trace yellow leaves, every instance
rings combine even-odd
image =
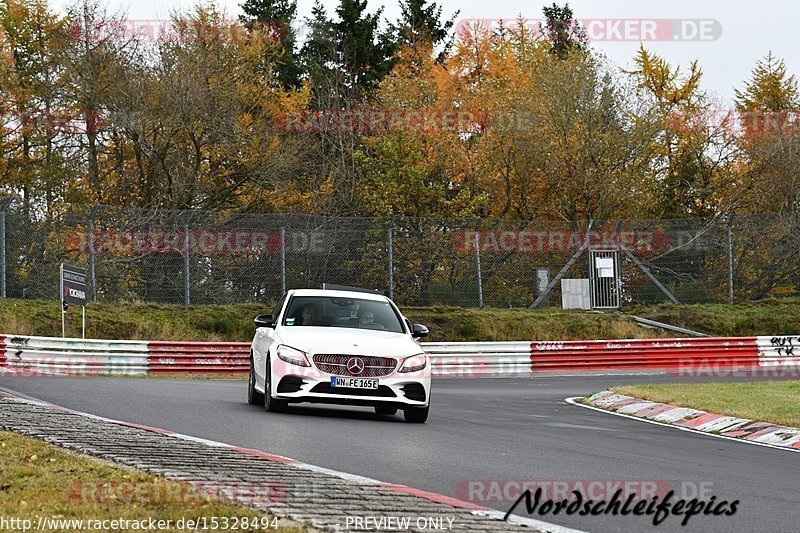
[[[703,73],[697,60],[693,61],[689,67],[688,73],[682,74],[680,67],[673,68],[667,60],[649,51],[641,44],[639,51],[635,59],[636,69],[624,72],[636,78],[640,88],[647,90],[658,102],[662,108],[669,109],[678,106],[694,108],[703,100],[704,94],[700,86]]]

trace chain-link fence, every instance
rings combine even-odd
[[[161,211],[74,205],[59,215],[45,217],[17,202],[0,202],[0,295],[11,298],[58,299],[60,262],[88,268],[90,301],[105,302],[132,301],[192,304],[274,301],[286,288],[319,287],[322,282],[387,290],[401,306],[446,305],[469,307],[529,307],[535,304],[561,306],[560,279],[604,276],[598,257],[614,256],[613,286],[619,288],[620,305],[674,301],[682,303],[746,301],[773,296],[797,295],[800,290],[800,218],[778,214],[654,221],[608,221],[590,224],[488,219],[380,218],[344,218],[290,214],[250,214],[186,211]]]

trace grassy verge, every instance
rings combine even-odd
[[[793,335],[800,333],[800,298],[781,298],[731,305],[722,304],[670,305],[661,305],[630,309],[630,314],[719,336]]]
[[[426,324],[431,330],[430,341],[495,341],[529,339],[534,340],[579,340],[595,338],[625,338],[663,336],[664,334],[639,327],[626,315],[611,313],[606,314],[566,311],[555,309],[532,311],[520,309],[467,309],[446,307],[404,308],[404,313],[415,322]],[[257,314],[271,312],[271,304],[239,304],[220,306],[191,306],[143,304],[91,304],[87,309],[87,337],[113,339],[226,341],[250,341],[254,332],[253,319]],[[0,332],[27,335],[61,336],[60,304],[56,302],[0,299]],[[67,316],[67,336],[80,336],[80,311],[70,309]]]
[[[611,388],[613,392],[647,400],[697,409],[714,413],[729,415],[793,427],[800,427],[800,381],[782,381],[778,382],[719,383],[702,383],[622,386]]]
[[[138,471],[121,469],[92,458],[71,453],[40,441],[9,432],[0,432],[0,517],[26,519],[36,524],[40,516],[58,519],[111,520],[119,519],[134,520],[171,520],[174,525],[182,518],[195,520],[201,517],[236,517],[254,520],[266,516],[256,510],[238,506],[199,493],[189,486],[166,480]],[[279,528],[281,532],[301,531],[297,529]],[[63,526],[60,531],[73,530]]]
[[[431,331],[430,341],[576,340],[639,338],[668,336],[667,333],[641,328],[628,315],[637,315],[719,336],[775,335],[800,333],[800,297],[729,306],[719,305],[654,306],[625,309],[625,313],[605,313],[569,311],[554,308],[532,311],[521,309],[467,309],[447,307],[403,308],[404,313],[411,319],[427,325]],[[213,306],[191,306],[144,304],[91,304],[87,309],[87,338],[219,341],[249,341],[254,331],[252,320],[257,314],[271,312],[272,303]],[[0,332],[28,335],[61,336],[60,304],[56,302],[0,299]],[[80,336],[80,311],[73,308],[68,311],[67,336]]]

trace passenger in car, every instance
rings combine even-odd
[[[358,313],[359,321],[359,325],[363,326],[363,325],[367,324],[374,323],[374,314],[372,310],[366,309],[359,309],[359,315]]]

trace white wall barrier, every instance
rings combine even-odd
[[[65,339],[33,336],[11,335],[0,335],[0,348],[4,356],[0,360],[0,366],[5,366],[15,372],[43,374],[75,374],[82,375],[105,374],[124,374],[131,375],[148,373],[148,341],[110,340],[88,340],[69,338]]]
[[[760,336],[756,338],[758,347],[760,362],[761,366],[770,367],[783,367],[800,366],[800,336]]]

